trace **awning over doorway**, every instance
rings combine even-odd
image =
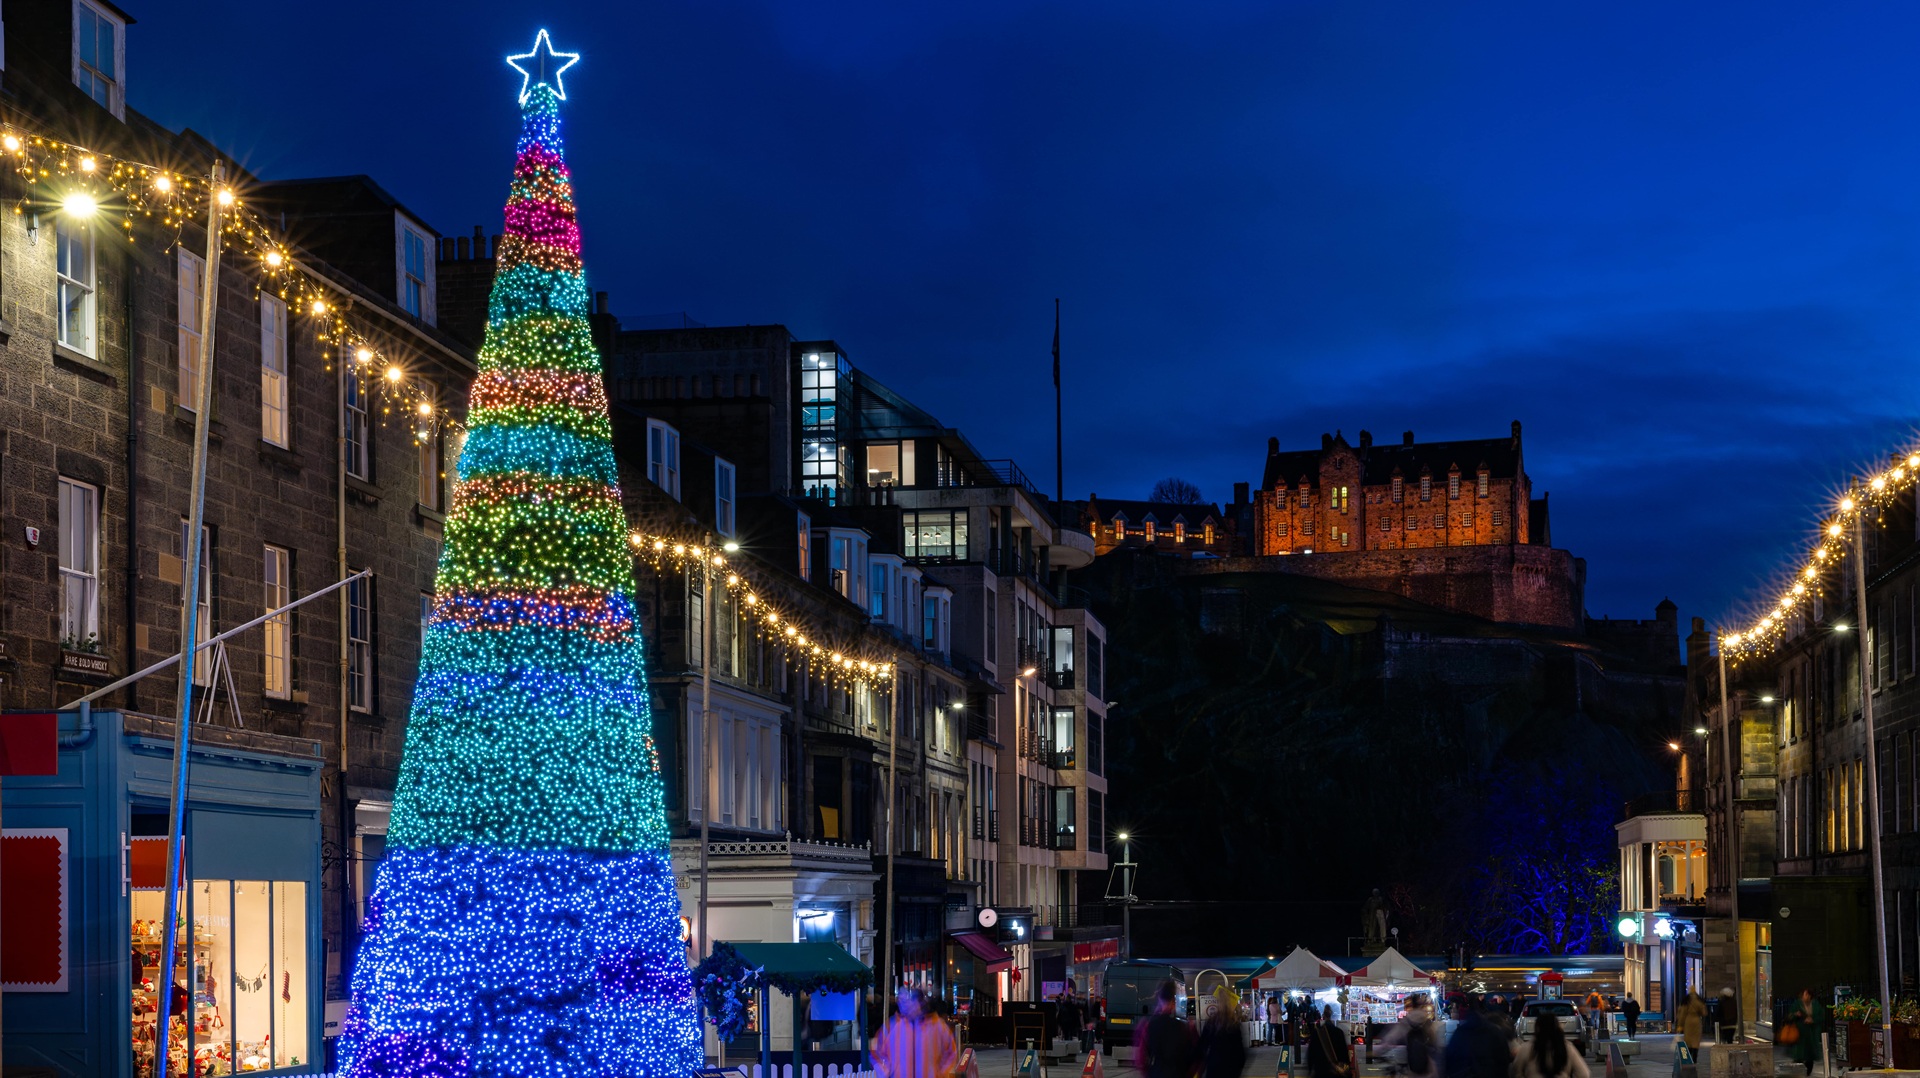
[[[979,960],[987,964],[988,971],[992,972],[1011,966],[1014,962],[1014,956],[982,933],[969,930],[950,933],[950,938],[966,949]]]

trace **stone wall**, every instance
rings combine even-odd
[[[1568,552],[1540,546],[1502,545],[1375,551],[1334,551],[1295,555],[1219,559],[1193,563],[1193,572],[1282,572],[1318,577],[1400,595],[1423,603],[1501,623],[1537,625],[1579,631],[1583,626],[1585,562]]]

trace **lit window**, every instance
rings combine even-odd
[[[1391,479],[1391,500],[1395,503],[1400,503],[1403,501],[1404,487],[1403,477],[1396,475]]]
[[[98,489],[92,486],[62,477],[59,481],[58,528],[59,573],[62,585],[62,647],[93,651],[98,645],[98,606],[99,590]]]
[[[359,373],[348,371],[345,378],[343,412],[342,416],[345,459],[345,469],[350,476],[362,480],[370,480],[370,435],[367,390]]]
[[[914,559],[964,559],[968,552],[968,515],[966,510],[924,510],[902,512],[903,536],[903,556]],[[1124,538],[1124,522],[1115,521],[1116,535]]]
[[[1287,521],[1283,520],[1277,522],[1276,528],[1277,535],[1281,537],[1286,537],[1289,532],[1289,525]]]
[[[1315,531],[1315,522],[1310,518],[1302,522],[1301,533],[1304,535],[1313,535]]]
[[[443,438],[439,425],[429,419],[416,431],[415,438],[418,461],[418,501],[423,507],[436,512],[443,511]]]
[[[288,360],[287,305],[282,299],[272,295],[261,295],[260,302],[262,365],[261,395],[262,399],[262,440],[285,448],[289,442],[288,403]]]
[[[427,242],[424,236],[410,229],[402,228],[403,255],[401,300],[403,308],[416,318],[427,318]]]
[[[648,420],[648,478],[675,500],[680,499],[680,434],[675,428],[657,420]]]
[[[1185,526],[1184,521],[1176,521],[1174,524],[1174,541],[1177,543],[1185,543]]]
[[[83,224],[68,221],[63,215],[56,221],[58,338],[62,345],[89,356],[95,355],[94,244],[90,228]]]
[[[1488,470],[1483,468],[1477,472],[1476,493],[1478,497],[1485,498],[1489,495],[1490,476]]]
[[[1156,522],[1150,518],[1144,522],[1144,537],[1146,541],[1151,542],[1155,541]]]
[[[811,532],[809,518],[804,514],[796,514],[797,536],[797,574],[804,580],[811,581]]]
[[[1432,483],[1431,476],[1427,474],[1422,474],[1420,481],[1420,497],[1423,502],[1431,500],[1432,488]]]
[[[290,614],[283,613],[266,621],[264,629],[264,692],[271,697],[285,699],[290,695]],[[264,612],[270,612],[287,605],[291,598],[290,554],[287,549],[271,545],[263,545]]]
[[[1113,531],[1116,541],[1121,541],[1125,539],[1127,534],[1127,525],[1124,517],[1116,517],[1112,523]]]
[[[1210,522],[1203,525],[1203,543],[1209,546],[1213,545],[1215,541],[1215,525]]]
[[[121,64],[121,23],[90,3],[82,1],[75,4],[73,72],[74,83],[91,99],[119,116],[123,107],[119,86],[124,73]]]
[[[735,513],[736,497],[735,493],[736,479],[736,467],[730,462],[715,458],[715,527],[718,534],[730,538],[735,535],[736,528]]]
[[[357,711],[371,711],[373,707],[373,620],[372,583],[368,577],[360,577],[347,584],[348,630],[349,647],[348,696],[350,707]]]
[[[1458,499],[1460,495],[1460,476],[1458,472],[1454,471],[1449,473],[1448,480],[1448,495],[1449,499]]]

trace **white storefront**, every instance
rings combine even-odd
[[[713,940],[731,942],[836,942],[865,965],[875,963],[875,883],[879,878],[869,846],[784,838],[713,843],[709,850],[709,930]],[[697,919],[699,895],[699,841],[675,840],[671,848],[683,915],[691,922]],[[771,1019],[774,1045],[792,1043],[792,1021],[786,1008],[774,1007]]]

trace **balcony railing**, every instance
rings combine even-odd
[[[1000,838],[998,823],[998,811],[997,810],[990,810],[988,814],[988,841],[998,842]]]
[[[983,840],[987,837],[985,822],[985,809],[977,805],[973,811],[972,839]]]
[[[1626,802],[1623,807],[1623,820],[1639,816],[1669,814],[1699,814],[1705,812],[1703,791],[1692,789],[1663,790],[1643,795]]]
[[[1076,687],[1075,672],[1071,667],[1047,670],[1045,678],[1046,682],[1054,690],[1071,690]]]

